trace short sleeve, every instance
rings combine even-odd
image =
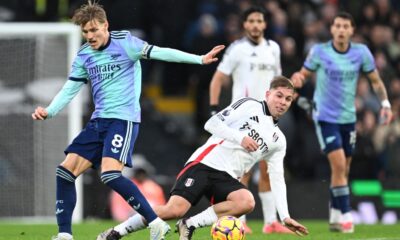
[[[362,60],[363,58],[362,65],[362,72],[367,73],[371,72],[376,69],[374,57],[373,56],[370,50],[369,50],[367,46],[363,45],[362,51],[363,49],[362,56]]]
[[[319,65],[320,60],[318,52],[319,52],[319,45],[314,45],[310,50],[304,63],[304,67],[311,71],[316,71]]]
[[[226,51],[224,55],[222,60],[218,66],[217,70],[218,70],[225,74],[226,75],[231,75],[237,65],[239,61],[240,57],[236,56],[237,55],[237,51],[236,50],[235,45],[231,45]]]

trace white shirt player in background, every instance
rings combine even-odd
[[[166,205],[154,206],[154,210],[161,219],[166,220],[180,218],[204,196],[213,204],[203,211],[193,216],[178,221],[177,228],[181,240],[190,240],[195,230],[200,227],[210,226],[221,217],[229,215],[237,217],[249,213],[254,210],[255,202],[253,195],[239,180],[252,166],[259,162],[266,162],[269,168],[273,199],[276,204],[280,218],[287,228],[299,235],[308,235],[308,229],[290,217],[287,203],[286,188],[283,163],[286,151],[286,140],[284,135],[280,130],[277,124],[278,119],[285,114],[293,101],[294,87],[291,81],[285,77],[279,76],[272,80],[270,90],[266,91],[264,100],[258,100],[251,98],[243,98],[236,101],[220,112],[211,117],[206,123],[204,128],[212,135],[205,144],[200,147],[194,152],[178,175],[170,197]],[[143,216],[136,214],[123,223],[106,231],[98,236],[97,240],[116,240],[132,232],[146,228]]]
[[[232,102],[244,97],[250,97],[259,100],[264,99],[265,91],[269,89],[271,80],[277,75],[281,75],[280,48],[276,42],[264,38],[264,31],[267,26],[265,13],[264,9],[257,7],[251,7],[243,13],[243,26],[245,33],[244,37],[234,42],[229,46],[224,55],[222,60],[217,69],[210,84],[210,100],[211,114],[216,113],[218,109],[220,94],[223,86],[232,81]],[[268,167],[264,162],[260,162],[259,166],[260,174],[258,185],[259,197],[261,201],[264,219],[263,233],[269,233],[277,232],[280,233],[290,233],[277,220],[276,209],[271,190],[268,172]],[[242,179],[242,183],[248,186],[253,171],[249,171]],[[244,225],[247,233],[253,232],[245,223]],[[247,222],[244,215],[241,219],[243,223]]]

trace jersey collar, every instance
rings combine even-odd
[[[263,109],[265,115],[270,116],[272,117],[270,118],[272,118],[275,125],[277,125],[278,121],[278,119],[274,119],[271,114],[270,112],[267,104],[266,101],[262,101],[262,105]]]
[[[349,52],[351,47],[351,42],[349,42],[349,44],[348,48],[344,51],[340,51],[337,49],[335,47],[332,40],[330,41],[331,43],[331,45],[335,52],[339,53],[340,54],[345,54]]]
[[[249,43],[253,46],[257,46],[262,45],[265,41],[264,37],[260,43],[258,43],[250,39],[249,37],[245,36],[245,37]]]
[[[109,34],[109,37],[106,44],[103,46],[102,46],[97,50],[101,51],[105,49],[110,45],[111,41],[111,34]]]

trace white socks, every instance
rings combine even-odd
[[[129,233],[137,231],[145,228],[146,226],[141,215],[140,214],[136,214],[132,216],[125,221],[115,227],[114,226],[114,230],[118,232],[121,236],[124,236],[128,234]]]
[[[342,217],[342,222],[344,223],[351,222],[352,224],[353,220],[353,217],[351,211],[348,212],[343,214]]]
[[[60,234],[59,232],[56,239],[71,240],[73,240],[73,236],[70,234],[65,232],[61,232]]]
[[[214,222],[218,220],[218,217],[214,210],[213,206],[210,206],[205,210],[200,213],[193,216],[186,220],[186,223],[188,227],[193,226],[196,228],[200,227],[211,226]]]
[[[342,223],[353,222],[353,217],[351,211],[343,214],[341,212],[339,209],[330,208],[329,221],[330,224],[335,223]]]
[[[246,215],[243,215],[239,217],[239,219],[242,223],[246,223]]]
[[[341,211],[339,209],[331,208],[330,209],[329,218],[329,222],[330,224],[337,223],[341,223],[342,221],[341,217],[342,217]]]
[[[276,208],[275,201],[273,195],[274,194],[270,191],[266,192],[259,192],[259,197],[261,201],[263,213],[264,220],[264,224],[270,224],[277,221]]]

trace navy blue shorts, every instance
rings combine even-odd
[[[315,123],[318,140],[320,144],[321,148],[324,152],[326,154],[338,149],[343,148],[346,156],[347,157],[351,156],[355,147],[356,139],[355,123],[341,124],[330,123],[322,121],[316,121]]]
[[[118,160],[128,167],[132,167],[132,157],[134,145],[139,129],[139,124],[125,120],[115,119],[96,118],[89,121],[86,126],[66,149],[64,154],[75,153],[91,162],[94,168],[101,166],[101,159],[104,157],[110,157]]]

